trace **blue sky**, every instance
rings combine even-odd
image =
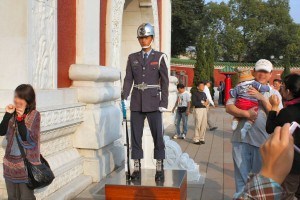
[[[290,13],[292,17],[296,23],[300,23],[300,14],[299,10],[300,6],[300,0],[290,0],[290,6],[291,8]],[[213,1],[216,2],[221,2],[223,1],[228,2],[228,0],[204,0],[207,2]],[[298,11],[297,9],[298,7]]]

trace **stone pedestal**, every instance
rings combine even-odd
[[[83,103],[87,104],[84,114],[84,121],[75,132],[74,139],[74,146],[79,149],[80,154],[85,157],[84,164],[84,173],[93,177],[93,182],[99,182],[104,177],[113,171],[117,167],[121,166],[122,162],[124,159],[123,148],[121,140],[121,114],[118,101],[121,92],[119,87],[115,86],[114,82],[119,80],[119,71],[115,68],[92,65],[79,65],[73,64],[70,69],[70,77],[73,81],[72,87],[76,87],[78,91],[78,100]]]
[[[141,173],[141,181],[132,181],[126,182],[125,173],[120,173],[116,176],[108,179],[105,185],[105,189],[106,199],[113,200],[123,199],[130,200],[140,199],[159,200],[169,199],[180,200],[185,200],[187,196],[187,178],[186,171],[182,170],[165,170],[165,180],[157,182],[155,180],[155,170],[147,169],[143,169]]]

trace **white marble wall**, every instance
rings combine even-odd
[[[2,0],[0,8],[0,54],[0,89],[13,89],[21,82],[29,82],[27,75],[28,71],[27,58],[27,50],[28,44],[27,35],[28,35],[27,31],[28,27],[27,20],[28,8],[27,1],[11,0]],[[15,79],[12,82],[12,76]]]

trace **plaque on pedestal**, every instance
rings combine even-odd
[[[185,170],[165,170],[165,180],[160,182],[155,182],[155,170],[149,169],[142,169],[141,180],[139,181],[132,181],[126,182],[125,174],[123,173],[116,176],[110,179],[105,185],[105,195],[107,200],[117,200],[124,199],[128,200],[132,199],[137,200],[141,199],[146,200],[166,200],[170,199],[175,200],[185,200],[187,196],[187,174]]]

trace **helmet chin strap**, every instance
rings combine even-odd
[[[143,49],[146,49],[152,46],[153,40],[153,38],[151,42],[148,46],[142,46]]]

